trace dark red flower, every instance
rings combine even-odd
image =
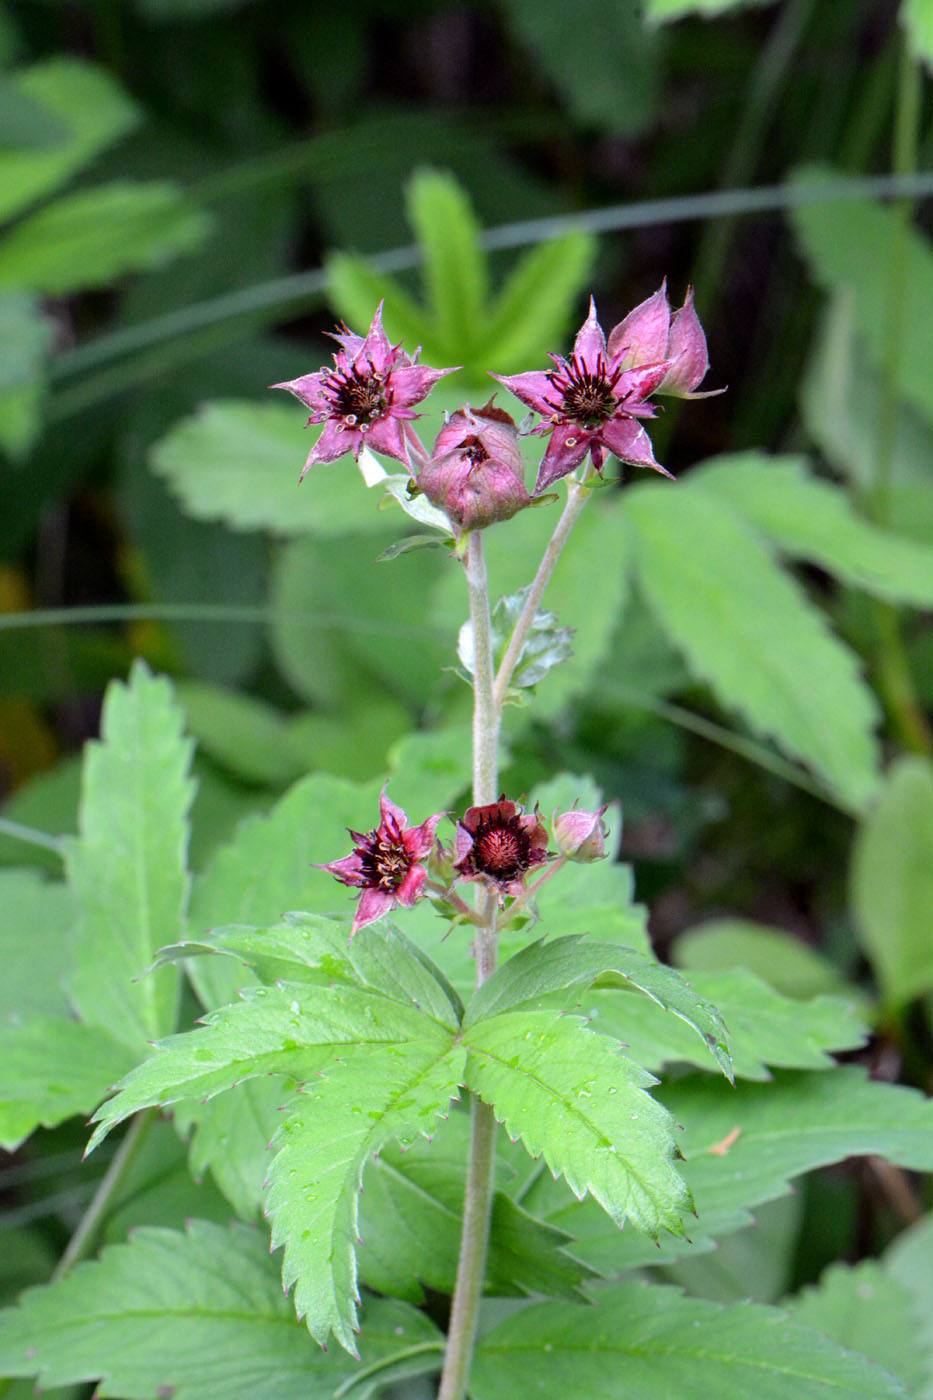
[[[388,799],[384,790],[379,798],[381,825],[365,834],[349,830],[355,845],[350,856],[317,867],[327,870],[345,885],[362,888],[362,892],[351,929],[351,938],[359,929],[385,915],[396,905],[410,907],[421,897],[428,872],[424,861],[430,856],[434,843],[434,833],[442,814],[431,816],[418,827],[408,828],[406,813]]]
[[[497,803],[469,809],[457,826],[454,870],[461,879],[482,881],[495,885],[502,894],[520,894],[524,888],[524,876],[532,868],[545,862],[548,858],[546,830],[538,818],[537,809],[531,814],[524,814],[520,808],[502,796]]]
[[[341,348],[334,356],[334,366],[270,387],[288,390],[310,409],[309,423],[325,423],[324,429],[308,457],[299,479],[316,463],[333,461],[352,451],[357,460],[364,446],[398,460],[411,468],[409,441],[412,420],[420,416],[412,410],[451,369],[438,370],[416,364],[417,359],[389,342],[381,323],[382,307],[380,303],[365,339],[345,328],[334,335]]]

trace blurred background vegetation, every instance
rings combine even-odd
[[[592,524],[588,546],[598,566],[547,600],[578,633],[579,657],[543,684],[535,711],[511,716],[506,784],[517,795],[560,767],[591,774],[625,810],[624,846],[661,955],[683,931],[707,921],[703,939],[683,940],[681,958],[718,966],[740,959],[798,994],[881,980],[875,1059],[889,1075],[927,1084],[930,1040],[933,795],[929,764],[933,645],[924,614],[933,598],[933,360],[933,260],[928,243],[933,135],[922,64],[933,48],[933,7],[925,0],[787,0],[743,5],[722,0],[352,0],[239,0],[7,0],[0,4],[0,828],[0,861],[60,869],[58,856],[16,833],[75,830],[80,744],[96,734],[103,690],[138,654],[175,678],[199,746],[194,863],[310,768],[361,780],[385,772],[390,751],[412,729],[443,730],[464,720],[469,695],[448,668],[464,603],[441,552],[374,564],[402,517],[376,514],[350,461],[294,485],[309,442],[298,406],[264,389],[327,362],[337,316],[363,333],[382,294],[390,333],[422,340],[428,364],[464,364],[444,403],[484,393],[482,371],[542,367],[547,350],[565,351],[593,290],[607,330],[667,276],[676,305],[693,282],[721,398],[670,408],[653,430],[658,459],[686,480],[700,460],[732,454],[720,493],[764,469],[764,454],[796,454],[768,502],[741,501],[772,547],[795,559],[796,612],[779,594],[704,646],[690,618],[663,616],[668,564],[647,556],[651,510],[634,513],[643,561],[637,586],[621,566],[626,539]],[[521,582],[546,533],[539,510],[494,533],[505,588]],[[864,1242],[865,1216],[851,1191],[830,1222],[822,1186],[812,1188],[826,1259]],[[845,685],[794,641],[801,612],[846,649]],[[717,584],[740,602],[758,586],[725,557]],[[904,896],[878,910],[877,883],[906,864]],[[687,511],[683,556],[707,567]],[[851,746],[833,757],[834,738],[856,725]],[[908,929],[900,961],[881,951]],[[912,196],[888,200],[892,172]]]

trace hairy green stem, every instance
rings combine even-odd
[[[497,716],[501,715],[511,679],[532,626],[542,597],[553,573],[569,534],[591,493],[586,481],[591,473],[589,469],[581,482],[569,480],[567,502],[542,559],[496,675],[493,690],[493,698]]]
[[[0,818],[0,834],[53,852],[62,858],[63,854],[61,838],[52,836],[47,833],[6,818]]]
[[[53,1282],[62,1277],[93,1250],[98,1231],[105,1215],[127,1178],[135,1163],[157,1115],[156,1109],[147,1109],[136,1115],[112,1159],[78,1227],[61,1257],[52,1275]]]
[[[479,806],[491,804],[497,799],[498,771],[499,711],[494,698],[494,673],[488,580],[482,533],[474,530],[469,535],[464,563],[469,596],[473,644],[474,713],[473,718],[473,804]]]

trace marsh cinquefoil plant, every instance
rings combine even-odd
[[[331,899],[273,925],[223,924],[218,909],[267,910],[303,881],[296,831],[318,844],[349,796],[337,783],[306,779],[243,839],[195,887],[196,936],[163,947],[149,976],[139,979],[149,924],[179,928],[188,893],[183,853],[189,755],[167,685],[140,668],[108,697],[102,742],[88,756],[81,836],[68,848],[69,877],[85,911],[72,990],[76,1047],[123,1078],[95,1116],[94,1148],[124,1119],[135,1119],[111,1166],[117,1175],[160,1109],[175,1104],[177,1127],[192,1131],[192,1166],[210,1170],[245,1221],[261,1196],[292,1302],[283,1298],[257,1228],[192,1221],[184,1234],[152,1226],[68,1271],[96,1224],[92,1209],[57,1280],[0,1317],[0,1361],[7,1375],[38,1375],[46,1386],[102,1377],[108,1394],[132,1397],[367,1397],[389,1386],[438,1386],[439,1400],[512,1400],[515,1395],[802,1400],[908,1395],[889,1372],[770,1307],[716,1304],[645,1279],[638,1271],[695,1252],[747,1222],[749,1208],[783,1194],[790,1176],[857,1150],[885,1153],[911,1167],[932,1166],[930,1111],[919,1095],[868,1082],[856,1068],[835,1068],[826,1051],[860,1044],[862,1029],[843,1003],[789,1001],[746,973],[689,982],[651,956],[623,868],[611,861],[613,814],[586,780],[563,780],[528,799],[500,791],[500,732],[505,704],[534,689],[569,652],[567,630],[539,606],[571,533],[612,458],[660,471],[643,425],[659,392],[695,397],[707,370],[706,344],[690,298],[672,316],[663,287],[605,337],[592,306],[569,358],[501,381],[532,409],[548,442],[533,493],[524,488],[519,428],[496,403],[454,411],[428,454],[415,431],[415,410],[442,375],[387,341],[378,311],[365,338],[342,329],[334,367],[285,383],[324,428],[305,468],[376,450],[404,464],[409,489],[393,493],[464,573],[469,606],[458,655],[473,692],[472,801],[460,814],[443,811],[426,776],[400,766],[366,809],[349,813],[351,853],[314,849],[314,866],[354,892],[352,914]],[[564,479],[566,498],[533,579],[492,608],[483,536],[538,503],[553,509],[552,486]],[[80,947],[101,936],[91,916],[104,907],[129,911],[95,980]],[[182,963],[207,1011],[202,1024],[172,1036]],[[685,1069],[660,1090],[654,1071],[676,1061]],[[152,908],[133,905],[142,887],[157,892]],[[766,1063],[790,1071],[768,1085]],[[150,1318],[170,1318],[163,1340]],[[144,822],[132,804],[146,793]]]

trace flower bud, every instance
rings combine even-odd
[[[483,528],[498,521],[507,519],[532,502],[525,488],[517,427],[510,415],[496,408],[491,400],[476,412],[467,405],[453,414],[438,434],[432,457],[417,477],[417,484],[434,506],[441,508],[460,532]]]
[[[562,813],[554,812],[552,819],[552,834],[560,854],[569,860],[580,863],[588,863],[604,858],[606,854],[605,841],[608,833],[602,818],[609,804],[605,805],[595,812],[573,809]]]
[[[693,289],[688,288],[683,306],[672,314],[666,293],[666,279],[659,290],[636,307],[609,333],[608,350],[611,355],[621,355],[620,364],[626,369],[667,361],[671,365],[654,392],[686,398],[704,397],[723,392],[719,390],[694,392],[709,368],[706,338],[693,304]]]

